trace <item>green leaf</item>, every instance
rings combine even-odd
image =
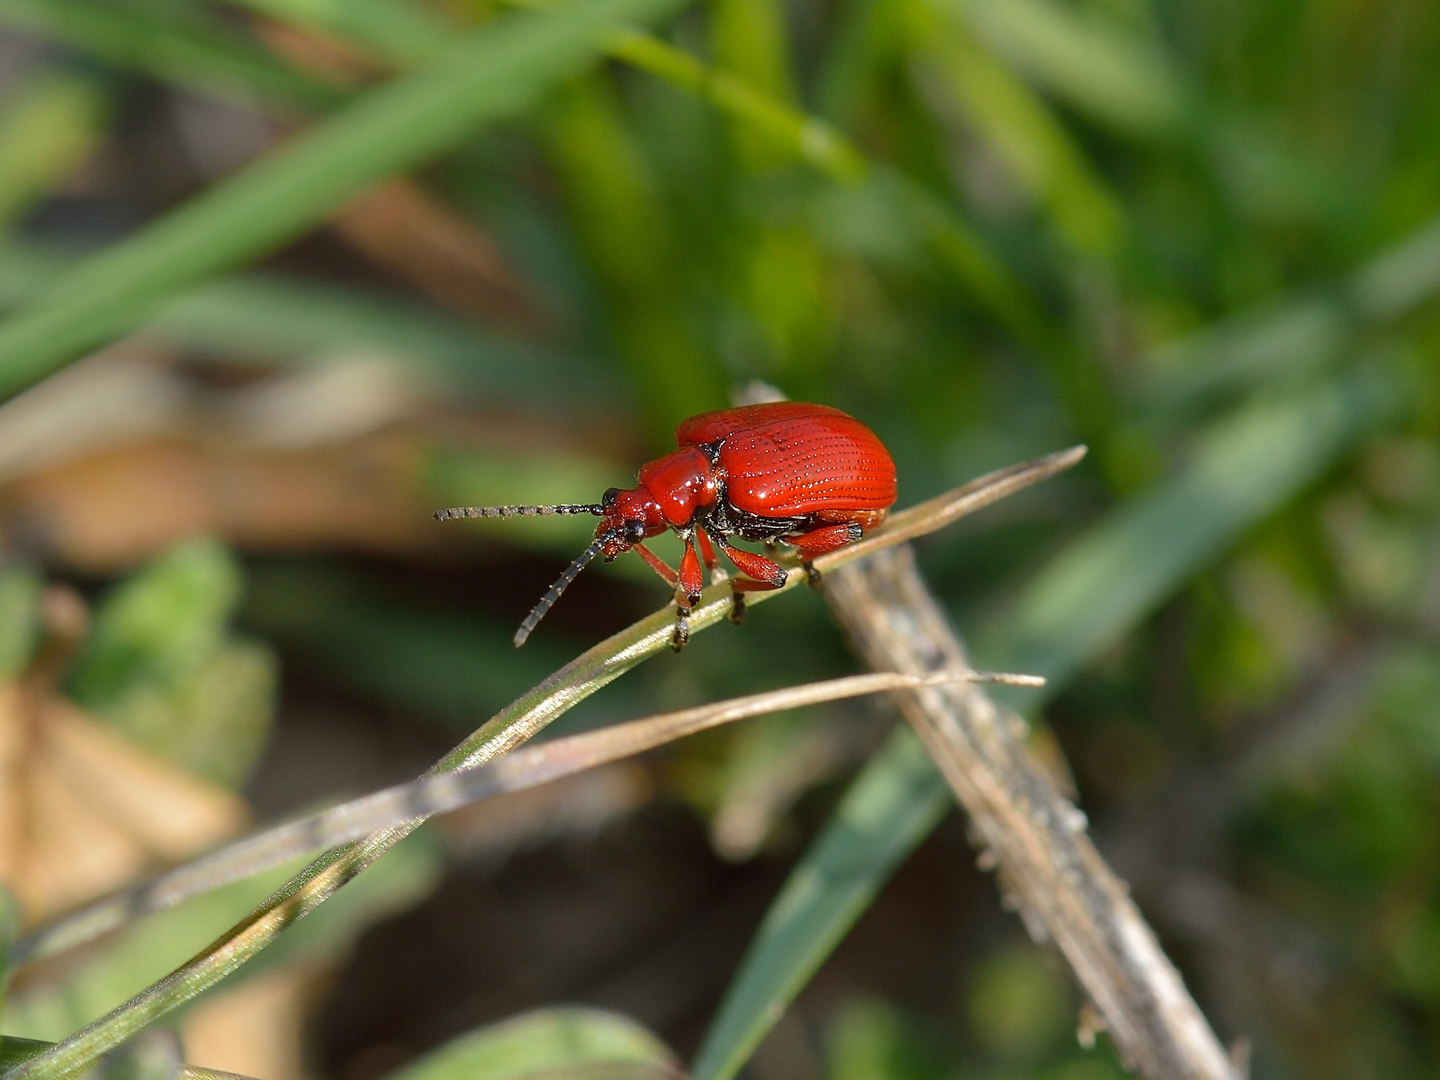
[[[487,123],[514,115],[533,103],[545,89],[592,58],[597,44],[617,21],[657,18],[682,6],[684,0],[598,0],[557,13],[509,15],[466,37],[417,73],[371,91],[348,108],[139,231],[60,276],[31,306],[0,324],[0,394],[11,394],[93,347],[138,326],[175,292],[238,264],[265,255],[318,224],[331,210],[385,177],[416,166],[466,138]]]
[[[541,1077],[582,1077],[591,1080],[661,1080],[679,1075],[674,1055],[659,1039],[637,1023],[619,1014],[584,1008],[554,1008],[535,1011],[467,1033],[390,1075],[389,1080],[537,1080]]]
[[[190,541],[168,551],[112,591],[100,604],[91,633],[69,679],[68,690],[81,705],[100,711],[116,703],[137,683],[184,677],[219,646],[227,620],[237,603],[241,588],[240,568],[228,551],[218,541]]]
[[[1083,534],[1033,580],[1002,627],[977,651],[989,664],[1046,675],[1048,696],[1060,690],[1077,668],[1135,625],[1193,575],[1332,464],[1363,434],[1395,416],[1407,390],[1398,379],[1378,373],[1334,380],[1293,400],[1260,404],[1213,427],[1197,445],[1189,467],[1162,488],[1124,504]],[[908,728],[900,728],[854,782],[826,827],[787,879],[731,985],[692,1068],[693,1080],[729,1080],[892,873],[952,803],[950,792]]]

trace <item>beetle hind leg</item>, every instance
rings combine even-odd
[[[827,526],[798,535],[786,537],[787,542],[800,552],[802,566],[806,573],[808,586],[818,589],[821,583],[821,574],[812,564],[816,557],[838,549],[861,538],[862,528],[857,522],[845,522]]]

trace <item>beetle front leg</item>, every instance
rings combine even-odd
[[[703,576],[694,531],[679,534],[686,545],[677,577],[677,617],[671,641],[672,650],[680,652],[688,642],[689,632],[688,618],[692,607],[699,601],[703,585]]]
[[[685,545],[678,576],[678,588],[691,607],[698,603],[703,587],[703,576],[701,563],[697,550],[694,532],[688,532],[681,535]]]

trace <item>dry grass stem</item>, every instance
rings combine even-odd
[[[737,698],[638,720],[520,750],[490,764],[397,785],[253,835],[173,869],[149,881],[93,902],[15,941],[11,951],[12,967],[81,944],[125,923],[289,861],[307,852],[356,840],[378,830],[443,813],[483,799],[536,786],[647,751],[690,734],[749,717],[866,694],[939,685],[957,681],[1040,687],[1045,680],[1032,676],[959,670],[922,676],[881,673],[853,676]]]
[[[1053,939],[1066,957],[1127,1065],[1149,1080],[1237,1080],[1237,1072],[1119,879],[1108,867],[1087,836],[1085,816],[1058,792],[1046,771],[1025,749],[1023,720],[997,706],[979,686],[957,684],[898,693],[901,709],[966,811],[984,848],[983,859],[997,868],[1002,890],[1018,909],[1033,937]],[[915,673],[968,667],[965,649],[919,575],[910,548],[897,547],[826,578],[826,595],[866,660],[877,669]]]

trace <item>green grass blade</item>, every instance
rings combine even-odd
[[[62,276],[28,308],[0,324],[0,394],[10,395],[84,352],[138,325],[179,289],[274,250],[318,223],[333,209],[376,182],[425,161],[468,136],[485,123],[516,114],[593,55],[597,43],[616,22],[652,19],[679,8],[684,0],[599,0],[560,12],[508,16],[462,39],[427,68],[373,91],[336,116]]]
[[[271,364],[325,360],[347,355],[379,356],[395,362],[422,385],[450,397],[467,392],[557,408],[552,386],[561,379],[587,407],[622,399],[616,376],[583,353],[567,353],[493,334],[462,318],[392,294],[272,272],[254,272],[226,277],[185,291],[166,303],[144,327],[146,333],[199,359],[219,359],[230,363]],[[67,270],[75,261],[50,248],[7,241],[0,244],[0,308],[13,306]]]
[[[52,1044],[41,1041],[9,1036],[0,1036],[0,1070],[6,1070],[40,1053]]]
[[[1179,586],[1343,455],[1358,437],[1395,415],[1406,389],[1397,379],[1377,375],[1336,380],[1293,400],[1259,406],[1214,427],[1198,446],[1189,467],[1167,486],[1118,508],[1058,556],[1021,598],[1006,626],[980,651],[990,662],[1047,676],[1047,695],[1055,693],[1079,666],[1143,618]],[[901,729],[855,781],[828,824],[794,870],[770,910],[724,1000],[692,1067],[693,1080],[729,1080],[903,859],[953,800],[909,729]]]
[[[1191,466],[1163,489],[1119,508],[1068,547],[1032,580],[1001,629],[981,636],[975,647],[984,656],[1000,656],[1061,683],[1154,609],[1161,600],[1341,457],[1360,435],[1395,417],[1403,398],[1403,383],[1389,371],[1376,371],[1338,378],[1294,399],[1257,404],[1213,425],[1198,445]]]
[[[1106,257],[1113,257],[1123,242],[1126,226],[1123,203],[1091,162],[1089,156],[1050,105],[982,42],[972,37],[961,24],[916,3],[914,50],[939,76],[952,101],[1004,167],[1013,182],[1046,208],[1060,237],[1079,251]]]
[[[950,805],[949,793],[917,739],[906,729],[893,735],[851,787],[823,833],[791,875],[766,916],[690,1070],[694,1080],[734,1076],[757,1047],[788,1002],[792,1000],[872,900],[897,866],[939,821]]]
[[[1121,130],[1151,137],[1172,134],[1184,124],[1193,103],[1172,59],[1156,47],[1103,18],[1087,17],[1076,9],[1044,0],[1012,0],[1000,5],[967,0],[944,0],[945,5],[963,16],[990,45],[1034,79],[1086,111]]]
[[[162,17],[152,7],[144,9],[111,0],[0,0],[0,21],[63,42],[100,61],[252,110],[257,98],[268,107],[292,114],[327,109],[343,99],[342,93],[279,64],[258,47],[195,10],[190,18]]]
[[[1072,363],[1073,356],[1057,361],[1062,339],[1045,309],[983,238],[951,208],[889,166],[872,166],[858,147],[838,128],[735,74],[706,63],[651,34],[628,27],[610,34],[601,47],[603,53],[703,98],[731,120],[838,182],[849,186],[871,180],[875,197],[888,201],[894,211],[925,236],[945,266],[984,309],[1051,363]],[[362,7],[341,13],[315,0],[235,0],[299,25],[341,32],[357,45],[371,45],[392,16],[378,10],[393,7],[391,0],[368,0]],[[418,45],[441,32],[438,22],[430,22],[428,28],[415,27],[408,38]],[[554,10],[549,0],[512,0],[520,7]]]
[[[1294,380],[1337,363],[1366,329],[1387,326],[1432,301],[1440,290],[1440,218],[1435,218],[1378,252],[1347,277],[1340,289],[1316,295],[1292,297],[1270,308],[1239,313],[1192,335],[1153,349],[1147,363],[1155,372],[1141,384],[1136,396],[1143,408],[1155,413],[1183,413],[1223,396],[1281,380]]]

